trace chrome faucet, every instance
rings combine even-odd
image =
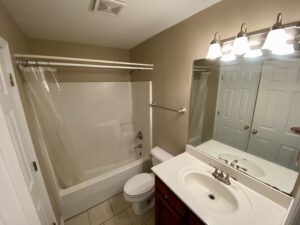
[[[135,150],[138,149],[142,149],[143,147],[143,145],[141,144],[138,145],[134,147],[136,148],[134,148]]]
[[[235,160],[230,163],[230,166],[235,167],[235,166],[238,162],[239,161],[235,159]]]
[[[246,172],[249,171],[245,168],[240,166],[238,162],[239,161],[235,159],[235,160],[230,163],[230,166],[237,169],[238,170],[242,172]]]
[[[242,167],[241,166],[237,164],[236,167],[236,169],[242,172],[247,172],[248,170],[246,168]]]
[[[221,170],[217,169],[219,168],[214,167],[215,169],[215,170],[212,174],[213,177],[218,180],[222,182],[227,185],[231,185],[230,179],[228,178],[230,178],[229,175]]]

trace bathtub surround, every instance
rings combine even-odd
[[[24,86],[34,117],[35,133],[38,137],[39,144],[41,148],[43,159],[51,170],[51,175],[60,199],[59,203],[62,215],[65,219],[75,215],[105,200],[121,191],[125,181],[135,174],[142,172],[145,167],[151,144],[151,109],[148,105],[151,101],[151,82],[57,82],[58,75],[56,69],[48,67],[20,67],[25,80]],[[135,137],[139,130],[146,137],[139,141]],[[137,144],[142,144],[142,149],[134,149]]]

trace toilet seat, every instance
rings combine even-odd
[[[146,173],[142,173],[137,175],[136,175],[127,181],[124,187],[124,194],[128,197],[132,199],[140,198],[141,197],[145,197],[152,194],[154,191],[154,179],[153,174]]]

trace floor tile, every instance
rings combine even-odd
[[[63,224],[68,225],[91,225],[89,224],[89,220],[88,213],[86,212],[84,213],[83,213],[77,216],[72,218],[69,220],[65,221],[65,223]]]
[[[127,215],[125,211],[115,216],[103,224],[106,225],[131,225]]]
[[[139,216],[135,214],[132,208],[130,208],[126,210],[126,212],[129,218],[131,225],[140,225],[144,224],[149,220],[150,220],[151,217],[154,217],[154,210],[152,209],[142,215],[139,215]]]
[[[132,205],[124,199],[123,194],[122,192],[121,194],[119,194],[115,196],[110,199],[109,200],[110,203],[112,208],[113,212],[115,215],[124,210],[130,207]]]
[[[109,203],[110,202],[106,201],[102,203],[89,210],[88,211],[89,216],[90,220],[90,224],[93,225],[99,225],[104,222],[113,217],[113,213]]]

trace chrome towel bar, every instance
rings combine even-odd
[[[179,109],[174,109],[161,106],[157,105],[158,104],[154,102],[150,104],[149,105],[149,106],[159,108],[164,109],[175,112],[179,113],[183,113],[182,114],[186,112],[186,108],[184,107],[183,107]]]

